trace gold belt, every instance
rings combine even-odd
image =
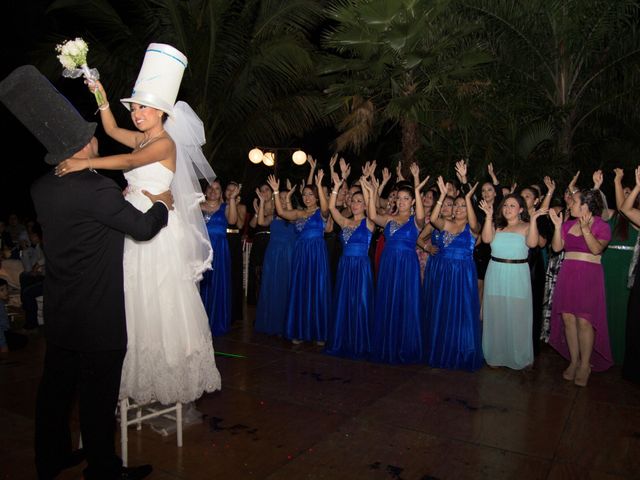
[[[226,231],[227,234],[232,233],[240,233],[240,230],[239,229],[235,229],[227,228]]]
[[[601,256],[583,252],[566,252],[564,259],[567,260],[574,260],[587,262],[591,263],[600,264],[601,262]]]

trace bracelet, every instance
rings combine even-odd
[[[443,202],[439,200],[436,202],[436,204],[441,205],[443,204]]]
[[[576,190],[570,190],[570,192],[572,195],[578,192],[577,188]]]
[[[279,191],[275,190],[273,191],[273,195],[276,195],[280,193]]]
[[[110,108],[110,106],[109,102],[106,102],[98,107],[98,109],[102,111],[106,110]]]
[[[334,190],[332,190],[331,194],[333,195],[335,195],[333,194],[338,195],[338,192]]]

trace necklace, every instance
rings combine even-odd
[[[156,135],[145,140],[144,140],[140,143],[138,148],[142,149],[143,148],[151,142],[156,139],[163,135],[166,132],[163,130],[158,134]]]

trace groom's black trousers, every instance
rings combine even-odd
[[[83,446],[89,467],[84,471],[85,480],[115,478],[121,470],[121,461],[115,452],[115,415],[119,392],[122,366],[126,350],[116,350],[85,352],[65,349],[49,343],[47,347],[42,378],[38,390],[36,407],[35,440],[36,465],[39,479],[52,479],[65,467],[64,463],[73,449],[71,442],[70,415],[77,395]]]

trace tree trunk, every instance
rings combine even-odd
[[[416,153],[419,148],[419,142],[418,123],[415,121],[405,117],[401,122],[402,132],[402,168],[405,178],[409,178],[407,175],[411,164],[416,161]]]

